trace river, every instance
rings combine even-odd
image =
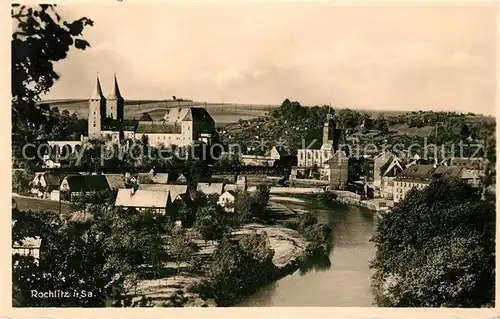
[[[328,260],[323,261],[322,266],[306,270],[300,270],[260,289],[257,293],[250,296],[236,306],[248,307],[279,306],[306,306],[351,307],[374,306],[370,285],[371,270],[369,268],[369,263],[375,252],[374,246],[369,241],[373,234],[376,223],[376,213],[363,208],[344,205],[336,205],[330,208],[317,200],[306,199],[304,203],[296,203],[282,202],[293,209],[304,209],[313,212],[320,222],[328,224],[332,227],[331,248]]]

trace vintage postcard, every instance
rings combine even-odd
[[[127,308],[218,307],[229,308],[322,307],[358,307],[369,319],[382,308],[478,308],[480,318],[495,318],[496,212],[496,142],[497,8],[493,2],[450,3],[230,2],[145,2],[121,1],[11,4],[11,118],[10,139],[11,165],[11,210],[6,264],[12,280],[5,289],[11,310],[30,308]],[[467,318],[452,311],[437,316]],[[325,311],[314,316],[333,316]]]

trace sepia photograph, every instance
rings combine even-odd
[[[162,307],[354,307],[405,308],[495,308],[496,276],[496,108],[497,8],[493,2],[450,3],[262,2],[166,2],[126,1],[11,4],[11,254],[11,303],[13,308]]]

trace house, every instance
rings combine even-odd
[[[462,168],[461,173],[461,179],[470,184],[476,187],[480,185],[483,175],[483,174],[482,170],[478,170],[465,168]]]
[[[377,184],[374,183],[378,189],[382,198],[392,199],[393,195],[393,189],[394,183],[392,182],[405,168],[405,166],[400,159],[396,155],[392,155],[382,166],[378,167],[378,171],[375,171],[376,181],[377,179]]]
[[[13,255],[17,254],[21,256],[31,256],[35,258],[35,260],[39,260],[40,256],[41,239],[38,235],[34,237],[27,237],[23,238],[20,242],[13,242],[12,249],[12,253]]]
[[[42,172],[40,173],[36,173],[33,181],[32,186],[31,193],[36,196],[42,198],[50,198],[56,196],[52,193],[59,190],[61,182],[64,177],[69,175],[62,175],[57,173],[49,172]],[[75,175],[80,175],[78,174],[72,174]]]
[[[273,166],[293,166],[297,165],[297,156],[294,156],[288,153],[284,148],[280,147],[273,146],[269,152],[269,157],[273,162]]]
[[[86,193],[96,192],[107,191],[111,189],[108,183],[107,178],[103,175],[71,175],[65,177],[62,181],[60,186],[60,190],[62,198],[67,199],[74,199]]]
[[[187,179],[185,175],[184,174],[180,174],[176,180],[175,182],[181,184],[185,184],[187,183]]]
[[[181,226],[190,227],[195,222],[196,212],[197,208],[193,197],[188,193],[178,194],[170,206],[172,207],[167,210],[173,220],[176,221],[176,226]]]
[[[230,190],[226,191],[222,194],[219,197],[217,204],[222,207],[228,212],[234,212],[234,206],[237,196],[237,192],[233,190]]]
[[[143,173],[134,174],[126,173],[125,176],[125,182],[127,183],[138,184],[167,184],[169,179],[169,174],[167,173],[157,173],[153,171],[147,173]]]
[[[343,151],[337,151],[331,158],[324,162],[320,171],[321,176],[325,176],[330,182],[330,187],[337,189],[343,189],[347,186],[348,180],[348,159],[347,154]]]
[[[458,167],[452,167],[423,164],[415,164],[410,166],[409,166],[393,179],[393,201],[396,203],[404,199],[409,191],[414,188],[418,189],[422,189],[426,187],[434,180],[442,177],[461,178],[461,173],[462,169]]]
[[[141,184],[138,186],[138,190],[148,191],[152,191],[169,192],[172,198],[172,200],[176,199],[178,195],[189,193],[187,185],[157,184]]]
[[[115,207],[130,208],[134,208],[141,212],[149,209],[159,214],[167,214],[167,206],[173,202],[170,190],[157,190],[141,189],[129,188],[127,189],[119,189],[117,195],[115,202]]]
[[[220,195],[223,193],[224,185],[223,183],[198,183],[197,186],[196,190],[206,195]]]
[[[44,168],[60,168],[61,166],[61,164],[57,162],[55,162],[51,159],[46,159],[45,161],[44,159],[41,166]]]

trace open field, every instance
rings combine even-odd
[[[59,212],[59,201],[53,201],[42,199],[33,198],[17,196],[13,195],[13,199],[17,202],[17,208],[22,211],[30,210],[35,211],[46,211]],[[61,202],[61,212],[72,212],[71,205],[67,203]]]
[[[125,119],[139,119],[144,112],[149,113],[154,120],[160,120],[165,114],[168,108],[196,106],[197,107],[205,107],[218,124],[233,123],[239,120],[247,120],[261,116],[265,116],[268,112],[280,106],[276,104],[265,105],[251,104],[221,103],[208,103],[192,101],[152,100],[125,100]],[[80,118],[87,118],[88,114],[88,99],[65,99],[63,100],[47,100],[40,102],[48,104],[52,107],[57,107],[61,110],[67,110],[71,113],[75,113]],[[385,116],[395,116],[407,113],[404,111],[364,110],[360,109],[358,111],[367,113],[375,118],[382,112]]]
[[[266,115],[271,110],[278,107],[278,105],[261,105],[239,104],[217,103],[210,103],[183,101],[161,100],[127,100],[125,103],[125,113],[124,115],[126,119],[139,119],[143,113],[147,112],[155,120],[160,120],[164,116],[167,109],[179,107],[205,107],[217,123],[229,123],[236,122],[240,119],[246,120],[257,117]],[[88,114],[88,100],[78,99],[73,100],[50,100],[40,102],[48,104],[52,107],[58,107],[60,111],[67,110],[71,113],[75,113],[80,118],[87,118]]]
[[[391,132],[392,131],[396,131],[398,135],[399,134],[403,135],[406,134],[409,136],[418,136],[425,137],[429,136],[430,133],[435,131],[435,126],[425,126],[420,128],[414,127],[410,127],[409,128],[407,124],[397,124],[399,125],[394,125],[390,127]]]

